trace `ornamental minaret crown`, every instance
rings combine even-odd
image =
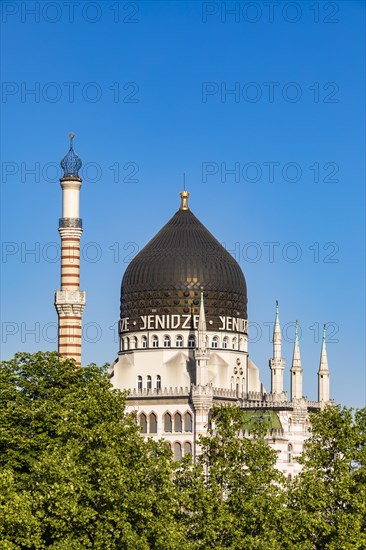
[[[60,163],[64,172],[60,182],[62,190],[62,217],[59,221],[59,231],[61,238],[61,289],[55,292],[55,305],[58,315],[58,350],[61,355],[74,359],[77,365],[81,365],[82,315],[86,300],[85,292],[80,290],[80,240],[82,232],[82,221],[79,216],[79,196],[82,183],[79,173],[82,163],[80,159],[76,154],[73,147],[74,134],[70,133],[70,149]]]

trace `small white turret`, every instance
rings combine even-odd
[[[327,403],[330,399],[330,374],[328,364],[327,354],[326,347],[326,324],[324,324],[323,330],[323,334],[321,352],[320,363],[318,373],[318,401],[322,403]]]
[[[203,291],[201,289],[200,309],[199,313],[198,326],[198,330],[197,347],[195,352],[196,366],[196,384],[199,385],[204,386],[208,383],[207,368],[208,357],[207,340],[207,332],[205,312],[204,303]]]
[[[298,328],[298,321],[296,321],[295,339],[292,366],[290,370],[291,374],[291,400],[297,399],[301,399],[303,397],[302,392],[302,376],[303,370],[301,364],[300,349],[299,345]]]
[[[274,394],[279,395],[283,393],[283,380],[284,376],[285,360],[282,356],[282,338],[279,317],[278,305],[278,301],[276,301],[276,313],[273,336],[273,358],[269,360],[269,364],[271,371],[271,393]]]

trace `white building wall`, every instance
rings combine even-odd
[[[160,403],[150,400],[146,403],[130,404],[127,407],[128,412],[133,412],[136,416],[137,423],[140,424],[141,420],[141,415],[145,413],[147,420],[147,433],[142,435],[158,440],[162,438],[168,442],[171,447],[173,453],[178,459],[176,444],[180,444],[181,456],[194,452],[195,440],[194,425],[195,427],[194,417],[194,408],[189,404],[187,399],[187,403],[176,403],[172,402]],[[150,432],[151,420],[151,414],[155,414],[157,419],[157,431]],[[166,430],[165,417],[169,413],[172,420],[172,431]],[[182,423],[180,430],[179,423],[175,421],[176,415],[180,415]],[[186,415],[190,415],[190,425],[186,420]]]
[[[112,382],[115,387],[125,390],[138,388],[138,376],[142,377],[144,390],[147,386],[147,377],[151,376],[154,388],[157,376],[161,377],[161,388],[189,387],[195,380],[195,366],[194,353],[195,347],[189,347],[189,339],[196,335],[191,331],[157,331],[153,332],[130,332],[121,336],[121,348],[117,363],[113,365],[114,376]],[[210,350],[208,362],[208,383],[215,387],[232,390],[239,386],[241,396],[249,391],[260,391],[259,371],[253,363],[248,364],[247,345],[247,335],[224,332],[218,333],[208,332],[208,345]],[[169,337],[170,347],[163,346]],[[157,338],[158,347],[153,347],[153,343]],[[182,346],[176,345],[181,337]]]

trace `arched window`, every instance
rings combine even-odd
[[[146,336],[142,336],[142,348],[147,348],[147,338]]]
[[[164,416],[164,431],[167,432],[172,432],[172,418],[170,414],[168,413],[167,412]]]
[[[138,347],[138,341],[137,337],[135,337],[133,338],[134,348],[137,349]]]
[[[159,390],[161,389],[161,376],[159,375],[157,375],[156,380],[156,389]]]
[[[138,376],[137,379],[137,388],[140,392],[141,391],[143,387],[143,383],[142,376]]]
[[[152,347],[154,348],[158,348],[159,344],[159,341],[157,336],[155,334],[152,338]]]
[[[291,463],[292,461],[292,453],[293,449],[292,444],[288,444],[288,463]]]
[[[142,433],[147,433],[147,418],[145,414],[143,413],[142,413],[139,418],[139,422],[140,428]]]
[[[235,336],[232,340],[232,349],[236,349],[237,345],[237,339]]]
[[[129,337],[126,337],[125,340],[125,349],[128,350],[130,349],[130,341]]]
[[[184,431],[187,432],[192,432],[192,415],[188,412],[186,412],[184,416]]]
[[[178,442],[177,441],[174,445],[174,459],[176,460],[180,460],[182,457],[182,451],[181,444]]]
[[[179,334],[176,338],[176,342],[175,343],[176,347],[183,347],[183,337],[180,335]]]
[[[169,336],[165,334],[163,343],[164,347],[171,347],[171,340]]]
[[[293,419],[289,418],[288,423],[288,432],[291,433],[292,433],[292,420]]]
[[[228,342],[228,338],[226,337],[224,337],[222,343],[222,347],[223,349],[227,349]]]
[[[242,385],[241,389],[242,393],[242,396],[244,396],[245,390],[245,379],[246,378],[242,377]]]
[[[240,385],[240,381],[239,377],[237,377],[236,382],[236,392],[237,396],[239,395]]]
[[[174,431],[177,432],[182,432],[182,417],[180,413],[176,413],[174,417]]]
[[[211,347],[213,348],[217,348],[218,346],[218,338],[215,336],[214,338],[213,336],[212,343]]]
[[[152,379],[150,375],[148,375],[147,378],[147,389],[150,390],[152,389]]]
[[[184,455],[187,455],[192,453],[192,446],[190,442],[185,442],[184,445]]]
[[[188,347],[190,348],[194,348],[195,346],[195,336],[191,335],[190,337],[189,335],[188,343]]]
[[[230,381],[231,390],[235,389],[234,388],[234,377],[231,377],[231,383]]]
[[[157,417],[155,413],[151,413],[149,419],[149,433],[153,433],[153,434],[157,433]]]
[[[239,339],[239,350],[242,350],[243,343],[243,339],[241,336]]]

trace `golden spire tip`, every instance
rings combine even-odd
[[[188,201],[190,194],[188,191],[181,191],[180,193],[181,201],[180,210],[189,210]]]

